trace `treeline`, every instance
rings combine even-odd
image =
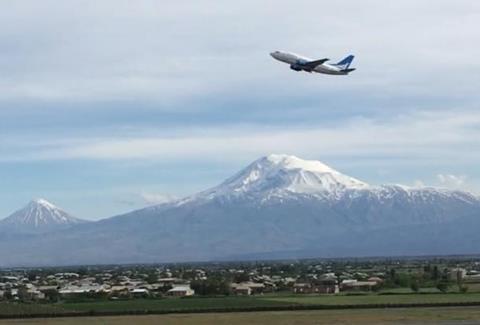
[[[398,271],[394,268],[392,268],[386,273],[385,280],[381,288],[399,288],[397,287],[409,288],[416,292],[420,291],[420,288],[436,288],[442,292],[446,292],[453,287],[457,288],[459,292],[466,292],[469,288],[464,284],[461,272],[452,275],[452,271],[447,268],[440,269],[437,265],[433,265],[427,264],[419,271]]]

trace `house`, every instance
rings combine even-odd
[[[343,280],[340,285],[340,290],[343,291],[371,291],[375,287],[379,284],[378,283],[374,281],[368,281],[348,280]]]
[[[157,281],[157,282],[165,287],[174,287],[176,283],[177,284],[184,282],[184,280],[177,278],[173,277],[169,277],[167,278],[159,278]]]
[[[303,294],[309,294],[313,293],[324,294],[334,294],[339,292],[339,288],[335,281],[318,281],[315,283],[295,283],[292,289],[294,293]]]
[[[462,268],[454,268],[449,270],[448,275],[450,281],[458,281],[458,279],[462,280],[466,275],[467,273],[466,269]]]
[[[239,285],[232,287],[233,292],[237,295],[250,295],[252,294],[252,290],[249,286],[245,285],[243,285],[239,284]]]
[[[31,288],[33,289],[28,289],[26,293],[27,293],[28,298],[32,300],[44,300],[46,296],[44,293],[39,290],[35,288]]]
[[[59,294],[62,296],[68,296],[78,294],[95,293],[106,292],[110,292],[110,291],[106,286],[97,284],[92,284],[90,285],[80,285],[82,286],[74,285],[68,285],[64,287],[59,290]]]
[[[234,293],[241,294],[243,295],[247,294],[247,290],[249,292],[248,295],[253,294],[263,294],[263,293],[265,289],[265,284],[261,283],[257,283],[249,281],[246,282],[234,283],[231,284],[231,287]],[[237,292],[237,288],[239,288],[240,292],[238,293]],[[249,290],[244,289],[248,286]]]
[[[79,274],[70,272],[65,272],[63,273],[58,273],[54,274],[54,277],[58,279],[77,279],[81,276]]]
[[[464,282],[471,283],[480,283],[480,274],[472,274],[470,275],[466,275],[463,279]]]
[[[1,276],[0,279],[3,282],[17,283],[19,280],[19,278],[14,276]]]
[[[293,292],[296,293],[312,293],[312,287],[310,283],[295,283],[293,286]]]
[[[149,291],[147,289],[143,288],[136,288],[130,291],[130,293],[135,297],[147,297],[149,295]]]
[[[374,277],[376,276],[368,278],[368,280],[366,281],[371,282],[375,282],[380,285],[381,284],[385,281],[382,278],[378,277]]]
[[[167,294],[171,296],[181,297],[188,296],[193,296],[194,294],[194,290],[189,287],[191,286],[177,286],[167,291]]]
[[[129,287],[122,285],[115,285],[111,287],[110,290],[113,296],[114,295],[126,295],[130,292]]]

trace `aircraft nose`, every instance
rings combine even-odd
[[[276,52],[271,52],[270,55],[275,58],[276,56]]]

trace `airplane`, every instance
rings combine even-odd
[[[290,52],[275,51],[269,54],[275,59],[282,62],[289,64],[291,69],[297,71],[315,72],[320,73],[334,75],[347,75],[351,72],[355,70],[355,68],[349,68],[354,58],[354,55],[349,55],[337,63],[325,63],[330,60],[327,58],[317,60],[313,60]]]

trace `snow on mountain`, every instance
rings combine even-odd
[[[23,208],[15,212],[6,218],[0,221],[0,231],[25,232],[42,232],[54,230],[86,222],[84,220],[76,218],[44,199],[35,199],[30,202]]]
[[[440,197],[461,200],[468,204],[476,203],[479,198],[471,193],[430,187],[416,188],[400,185],[383,185],[377,186],[371,185],[352,177],[343,174],[319,161],[301,159],[292,155],[274,154],[260,158],[232,177],[215,187],[178,201],[173,204],[178,206],[186,203],[201,202],[205,200],[244,199],[251,202],[264,203],[281,200],[318,199],[324,201],[328,201],[332,204],[344,204],[348,201],[357,201],[361,199],[372,200],[379,202],[386,202],[393,199],[398,199],[425,202],[431,201]]]
[[[368,189],[370,185],[352,177],[345,175],[318,161],[304,160],[294,156],[276,154],[272,154],[257,160],[238,173],[225,181],[218,186],[178,202],[180,204],[192,201],[219,198],[241,198],[256,199],[263,201],[274,198],[279,199],[302,195],[337,196],[348,190]]]

